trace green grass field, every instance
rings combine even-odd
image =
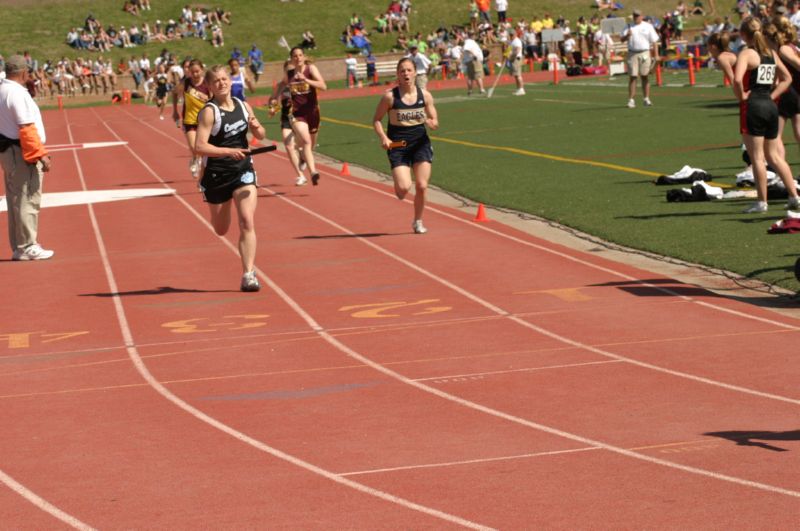
[[[792,290],[800,288],[791,270],[800,252],[800,235],[767,235],[770,224],[782,217],[785,201],[773,201],[768,215],[745,215],[740,212],[751,200],[740,199],[715,202],[667,203],[666,190],[677,186],[654,186],[653,174],[671,174],[685,165],[707,169],[722,185],[735,185],[735,174],[742,170],[737,107],[729,89],[720,87],[654,87],[654,108],[626,109],[625,79],[608,83],[598,80],[574,81],[556,86],[548,84],[528,85],[525,98],[511,97],[511,87],[499,87],[493,99],[466,98],[465,91],[436,92],[441,128],[432,134],[436,156],[432,184],[472,200],[534,214],[623,245],[739,273]],[[337,159],[388,172],[388,163],[369,125],[378,97],[323,102],[324,123],[318,150]],[[792,142],[786,147],[795,171],[800,160],[797,144]],[[720,83],[719,73],[702,73],[697,83]],[[666,74],[664,83],[685,82],[686,73]],[[277,125],[273,123],[270,133],[277,138]]]
[[[165,47],[182,57],[189,55],[200,58],[209,64],[226,61],[234,45],[246,50],[255,42],[263,49],[267,61],[283,60],[287,52],[276,44],[282,34],[291,45],[299,43],[302,32],[310,28],[315,35],[319,46],[313,54],[319,57],[342,57],[345,50],[339,38],[352,13],[358,13],[372,29],[374,17],[388,6],[389,0],[311,0],[284,3],[277,0],[219,0],[212,2],[195,2],[187,0],[152,0],[153,9],[135,17],[122,11],[123,0],[0,0],[0,53],[6,56],[17,51],[28,50],[39,60],[88,55],[73,50],[63,42],[69,28],[82,25],[89,11],[104,24],[127,25],[148,21],[152,25],[157,20],[178,19],[183,5],[222,6],[233,13],[233,24],[225,27],[225,48],[213,48],[210,44],[193,38],[164,44],[154,43],[131,49],[118,48],[107,54],[117,63],[119,58],[146,52],[153,58]],[[414,0],[410,23],[412,32],[420,31],[425,35],[440,25],[462,24],[468,21],[468,0]],[[509,17],[530,20],[532,15],[548,12],[555,17],[561,14],[574,22],[579,15],[589,16],[594,13],[592,0],[511,0]],[[660,15],[676,6],[676,0],[638,0],[635,5],[646,12]],[[397,35],[370,35],[377,53],[389,51]],[[726,15],[736,3],[732,0],[717,0],[718,12]],[[687,23],[687,28],[701,26],[700,17],[693,17]],[[629,2],[623,2],[628,9],[621,14],[627,15],[634,6]]]

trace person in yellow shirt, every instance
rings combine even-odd
[[[542,28],[545,29],[553,29],[555,25],[555,23],[549,13],[545,13],[545,14],[542,20]]]
[[[530,30],[537,34],[537,38],[540,37],[541,32],[543,28],[543,24],[541,20],[540,20],[538,16],[534,15],[530,24]]]

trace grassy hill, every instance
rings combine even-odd
[[[283,60],[286,51],[276,44],[283,34],[291,45],[299,43],[302,32],[309,29],[316,35],[318,46],[315,56],[342,56],[345,50],[339,38],[351,14],[357,13],[372,27],[374,17],[387,8],[388,0],[313,0],[282,2],[278,0],[218,0],[206,3],[188,2],[192,5],[211,7],[219,5],[232,12],[232,25],[225,27],[225,48],[213,48],[209,42],[191,39],[166,43],[154,43],[131,49],[116,48],[109,54],[116,63],[119,58],[146,52],[151,56],[156,55],[165,47],[181,56],[192,55],[211,63],[227,59],[232,48],[236,45],[246,51],[255,42],[263,50],[268,61]],[[89,12],[105,25],[126,26],[147,21],[152,25],[158,19],[165,21],[179,18],[181,9],[189,0],[152,0],[153,9],[137,17],[121,11],[123,0],[0,0],[0,54],[7,56],[17,51],[28,50],[38,59],[79,56],[64,41],[67,31],[72,27],[81,25]],[[468,0],[414,0],[410,23],[412,32],[420,31],[425,35],[437,26],[464,23],[468,20]],[[580,15],[588,16],[595,12],[592,0],[510,0],[509,17],[530,19],[532,15],[548,12],[555,17],[560,14],[573,21]],[[631,3],[626,0],[624,14],[629,14],[634,5],[648,13],[660,14],[675,7],[677,0],[641,0]],[[372,33],[371,38],[377,53],[388,51],[397,36]],[[729,13],[735,4],[733,0],[717,0],[718,11]],[[696,16],[688,22],[688,26],[698,26],[701,21]]]

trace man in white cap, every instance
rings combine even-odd
[[[43,260],[51,258],[55,252],[42,248],[37,241],[39,212],[41,201],[43,174],[51,169],[51,161],[44,146],[46,138],[40,110],[25,86],[30,76],[29,67],[23,56],[13,55],[6,60],[5,70],[6,78],[0,81],[0,164],[3,169],[8,210],[8,230],[13,260]]]
[[[651,106],[650,93],[649,74],[653,64],[659,60],[658,51],[659,36],[651,24],[643,20],[642,12],[637,9],[633,9],[633,25],[629,25],[623,32],[621,38],[622,42],[627,42],[628,46],[627,60],[629,76],[629,100],[627,105],[630,109],[635,107],[635,94],[637,77],[641,78],[642,88],[645,106]]]

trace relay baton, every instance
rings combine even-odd
[[[269,152],[274,151],[278,148],[277,147],[276,145],[267,145],[269,146],[265,146],[253,148],[248,151],[249,156],[250,155],[254,155]]]
[[[397,148],[406,147],[407,144],[405,140],[402,140],[398,141],[392,141],[389,145],[389,150]]]

